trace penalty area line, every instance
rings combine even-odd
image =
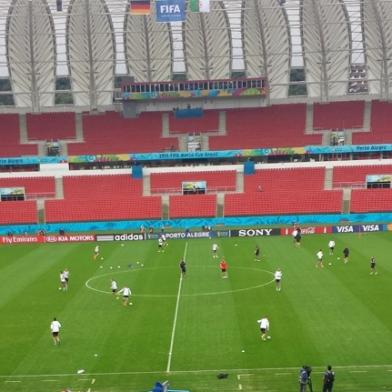
[[[180,273],[180,277],[177,295],[174,316],[171,338],[168,356],[168,360],[166,370],[167,373],[171,372],[170,371],[171,365],[172,355],[174,344],[175,334],[178,315],[179,305],[181,293],[182,283],[183,279],[183,275],[184,274]],[[188,242],[186,242],[183,257],[184,262],[186,259],[187,252],[188,246]]]

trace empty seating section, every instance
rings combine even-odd
[[[169,217],[172,218],[195,217],[214,217],[216,214],[216,195],[183,195],[185,196],[171,195],[170,198]]]
[[[134,196],[142,196],[142,180],[135,180],[129,175],[96,175],[94,176],[74,176],[64,177],[63,180],[64,198],[68,200],[92,199],[111,200],[125,199]]]
[[[27,114],[26,119],[28,138],[30,140],[49,140],[72,139],[76,138],[75,125],[75,113],[43,113],[41,114]]]
[[[37,212],[36,201],[4,201],[0,202],[0,224],[28,224],[37,223]]]
[[[20,178],[0,178],[0,188],[19,187],[24,187],[27,198],[48,197],[55,197],[55,182],[53,177],[30,177],[26,178],[22,177]]]
[[[220,171],[218,170],[213,172],[192,172],[170,173],[153,173],[150,178],[151,186],[151,193],[177,193],[182,191],[182,181],[206,181],[207,185],[207,191],[235,191],[236,187],[236,171]]]
[[[247,148],[276,147],[291,147],[315,144],[321,144],[321,135],[305,135],[306,111],[306,106],[303,104],[293,104],[289,105],[279,105],[262,108],[254,108],[234,109],[226,111],[226,120],[227,136],[211,136],[209,139],[209,146],[210,150],[240,149]]]
[[[335,167],[333,170],[333,187],[354,186],[365,186],[366,182],[366,175],[388,174],[392,174],[392,165],[365,165],[367,166],[344,167]]]
[[[46,222],[79,221],[121,220],[138,219],[157,219],[161,218],[161,200],[160,196],[142,197],[142,181],[131,179],[130,175],[104,175],[100,176],[86,176],[64,177],[63,181],[64,189],[64,200],[47,200],[45,203]]]
[[[184,118],[176,119],[173,113],[169,113],[169,125],[170,133],[199,133],[213,131],[218,131],[219,123],[219,111],[210,110],[208,111],[204,111],[203,116],[199,118]]]
[[[36,145],[20,145],[20,139],[19,120],[18,115],[14,114],[2,114],[0,117],[0,157],[15,157],[25,155],[38,155],[38,150]]]
[[[364,105],[364,101],[348,101],[346,102],[334,102],[325,104],[315,103],[313,109],[313,127],[315,130],[334,129],[340,129],[361,128],[363,127]]]
[[[147,197],[133,196],[126,199],[106,199],[62,200],[47,200],[45,203],[45,214],[46,222],[96,221],[117,220],[146,219],[159,219],[161,216],[161,201],[160,197],[154,196]]]
[[[322,213],[340,213],[342,205],[342,191],[321,191],[323,190],[301,191],[295,191],[265,192],[241,194],[225,194],[225,201],[224,216],[249,215],[293,214],[308,214],[317,212]]]
[[[307,168],[289,169],[277,169],[257,170],[255,174],[253,175],[244,176],[244,180],[245,192],[250,193],[263,191],[264,192],[286,190],[286,191],[295,190],[322,190],[324,187],[325,168]]]
[[[368,212],[373,212],[392,211],[392,189],[363,189],[361,190],[353,190],[351,196],[351,204],[350,208],[351,212],[357,213]]]
[[[352,138],[353,144],[367,144],[392,143],[392,128],[391,119],[392,107],[392,103],[388,102],[372,101],[371,122],[371,132],[353,133]]]
[[[69,144],[68,149],[69,155],[94,154],[99,154],[149,152],[161,151],[172,148],[178,149],[178,142],[177,138],[162,138],[162,118],[161,113],[143,113],[137,118],[123,118],[121,114],[116,112],[108,112],[103,114],[83,116],[84,143],[77,143]]]

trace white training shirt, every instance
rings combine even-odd
[[[51,332],[59,332],[59,331],[61,327],[61,323],[56,320],[55,320],[51,322],[50,326]]]
[[[69,272],[70,271],[67,270],[63,271],[64,278],[69,278]]]
[[[111,284],[111,289],[113,290],[117,290],[118,289],[117,282],[116,281],[112,281]]]
[[[163,233],[161,236],[162,241],[166,241],[166,237]]]
[[[281,280],[282,276],[282,272],[279,270],[277,270],[274,274],[275,281],[276,280]]]
[[[129,296],[131,295],[131,291],[130,288],[126,287],[122,288],[119,292],[121,294],[122,292],[123,296]]]
[[[163,244],[163,242],[162,238],[159,238],[158,240],[158,244],[161,245]]]
[[[292,232],[292,236],[295,237],[297,236],[298,232],[299,231],[295,230]]]
[[[329,248],[334,248],[335,246],[335,241],[331,240],[331,242],[330,240],[328,244]]]
[[[215,251],[218,249],[218,246],[215,242],[212,246],[212,250]]]
[[[268,330],[269,328],[269,322],[267,318],[263,318],[257,321],[259,324],[261,329],[265,329]]]
[[[61,282],[65,282],[66,281],[65,276],[65,274],[64,273],[60,273],[60,280]]]
[[[321,250],[316,253],[318,259],[321,260],[322,260],[323,256],[323,252]]]
[[[95,252],[98,253],[99,253],[99,245],[97,245],[94,249]]]

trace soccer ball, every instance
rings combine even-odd
[[[104,260],[104,257],[101,257],[101,260]]]
[[[327,265],[331,266],[333,264],[331,262]]]
[[[340,260],[340,257],[337,257],[337,260]]]
[[[131,302],[130,301],[129,306],[132,306],[134,304]]]
[[[141,267],[144,267],[144,264],[141,264]]]
[[[271,336],[267,336],[267,339],[271,339]]]

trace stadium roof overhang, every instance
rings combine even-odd
[[[0,77],[10,77],[15,106],[22,110],[40,111],[46,108],[53,108],[56,102],[56,79],[63,76],[69,79],[74,107],[102,108],[112,105],[116,77],[128,76],[137,81],[162,81],[182,77],[192,80],[225,79],[240,74],[250,77],[265,76],[269,86],[268,101],[272,103],[289,99],[290,86],[296,83],[291,80],[294,69],[303,68],[306,93],[302,99],[325,101],[350,98],[357,93],[363,99],[377,98],[390,99],[392,57],[391,26],[392,2],[376,0],[211,0],[210,13],[187,12],[185,22],[157,23],[153,0],[150,15],[138,16],[128,13],[128,0],[62,0],[62,10],[56,10],[56,1],[46,0],[1,0],[0,11],[5,22],[1,27],[0,46]]]

